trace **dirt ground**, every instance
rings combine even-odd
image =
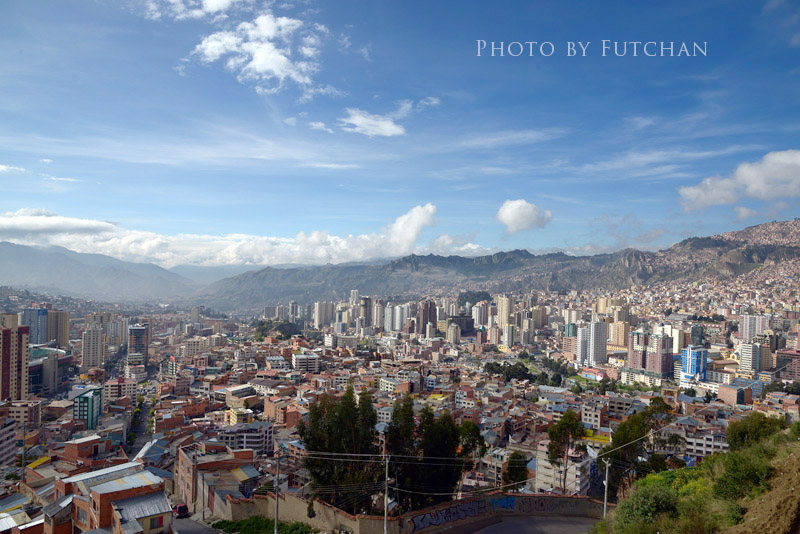
[[[743,523],[725,530],[723,534],[800,534],[800,448],[795,447],[794,451],[788,456],[775,462],[776,473],[771,484],[773,489],[746,503],[747,510]]]

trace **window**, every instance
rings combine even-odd
[[[78,522],[82,524],[86,525],[87,521],[88,518],[87,513],[84,509],[80,508],[78,508]]]
[[[150,530],[159,528],[163,526],[163,516],[160,516],[156,517],[150,518]]]

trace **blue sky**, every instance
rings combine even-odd
[[[800,216],[800,4],[791,0],[647,3],[588,2],[403,2],[212,0],[0,2],[0,239],[29,244],[49,244],[159,264],[324,263],[433,252],[471,254],[516,248],[591,254],[628,247],[658,249],[692,235],[708,235],[766,221]],[[602,56],[603,40],[622,41],[707,42],[707,56],[686,57]],[[552,56],[477,56],[477,42],[551,41]],[[589,42],[586,57],[568,57],[567,41]]]

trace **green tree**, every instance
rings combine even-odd
[[[740,421],[730,423],[727,433],[728,437],[728,442],[731,450],[739,450],[754,444],[767,437],[777,432],[786,428],[787,424],[785,420],[766,416],[760,412],[752,412]]]
[[[412,397],[406,396],[396,402],[392,418],[386,433],[386,445],[390,460],[390,475],[395,478],[399,490],[397,494],[399,509],[403,512],[421,508],[450,500],[460,480],[463,470],[472,464],[472,456],[475,451],[482,451],[483,441],[474,423],[458,427],[450,414],[446,412],[437,418],[430,407],[425,407],[419,414],[419,424],[415,422]],[[396,457],[395,462],[390,459]]]
[[[527,460],[524,455],[516,451],[514,451],[509,458],[507,469],[503,473],[503,481],[504,485],[514,484],[509,488],[517,490],[523,487],[528,477]]]
[[[677,444],[678,437],[674,434],[664,434],[657,432],[660,428],[668,425],[674,418],[671,407],[665,403],[661,397],[654,397],[647,408],[640,412],[632,415],[618,426],[612,437],[612,442],[604,449],[603,453],[612,464],[609,485],[609,494],[614,496],[622,489],[629,488],[635,479],[653,467],[640,459],[648,457],[648,448],[655,444],[664,447]]]
[[[613,532],[617,533],[642,532],[644,526],[654,522],[662,514],[673,516],[677,514],[678,498],[676,491],[667,485],[649,485],[647,486],[639,487],[626,499],[620,503],[615,513]]]
[[[460,440],[462,450],[461,453],[462,457],[482,457],[486,451],[486,446],[485,441],[481,435],[479,427],[472,420],[464,420],[459,428]]]
[[[551,464],[555,466],[564,466],[561,487],[563,494],[566,490],[566,481],[568,468],[567,459],[570,451],[585,451],[585,445],[578,443],[584,437],[584,428],[577,414],[571,410],[567,410],[559,421],[548,429],[549,442],[547,447],[548,453],[548,459]]]
[[[308,423],[301,422],[298,426],[298,431],[307,451],[313,452],[305,456],[303,462],[312,479],[312,489],[317,497],[351,513],[367,513],[371,510],[373,489],[378,490],[382,464],[377,458],[378,452],[376,444],[375,424],[377,419],[372,403],[371,395],[366,391],[361,393],[357,405],[353,388],[349,387],[339,401],[327,395],[309,407]],[[346,456],[333,461],[337,454],[356,454],[376,457],[376,462],[348,461]]]

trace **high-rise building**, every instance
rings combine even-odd
[[[21,400],[27,400],[28,396],[29,368],[29,326],[18,325],[18,318],[16,314],[4,314],[2,318],[2,324],[0,328],[0,399]]]
[[[369,296],[364,296],[359,299],[358,313],[357,317],[362,320],[364,326],[370,326],[372,319],[372,300]]]
[[[690,332],[691,342],[691,346],[703,346],[705,343],[705,328],[701,325],[693,325]]]
[[[534,329],[539,329],[544,327],[547,323],[547,314],[545,306],[534,306],[531,310],[531,317],[534,322]]]
[[[431,300],[425,300],[420,303],[418,324],[420,325],[420,329],[424,329],[427,324],[432,323],[435,327],[437,324],[437,312],[436,303]]]
[[[510,315],[513,308],[513,299],[510,297],[504,295],[497,298],[497,305],[496,324],[501,328],[508,324]]]
[[[514,345],[516,341],[518,329],[515,324],[507,324],[502,328],[503,332],[503,342],[505,345],[510,347]]]
[[[648,334],[640,331],[634,331],[629,334],[628,343],[627,363],[626,367],[635,370],[645,370],[647,363]]]
[[[143,363],[146,367],[148,359],[148,350],[149,346],[148,341],[148,327],[141,324],[136,324],[128,326],[128,345],[127,350],[129,355],[130,354],[134,353],[143,355]]]
[[[83,421],[87,430],[92,430],[96,428],[99,419],[102,413],[103,405],[103,388],[99,387],[88,388],[82,393],[73,399],[73,419],[77,421]]]
[[[758,372],[761,370],[762,362],[762,345],[755,343],[743,343],[740,347],[740,360],[739,371],[749,373]]]
[[[36,345],[49,343],[50,339],[48,331],[48,309],[44,308],[27,308],[22,311],[21,325],[29,327],[29,343]]]
[[[447,342],[452,344],[456,344],[460,343],[460,339],[461,331],[460,327],[456,324],[452,323],[447,327],[446,338]]]
[[[580,365],[587,365],[588,361],[590,338],[590,328],[587,326],[582,326],[577,328],[577,342],[576,357],[575,361]]]
[[[740,338],[743,343],[751,343],[754,337],[764,332],[770,328],[770,317],[761,315],[740,315],[739,328]]]
[[[645,370],[651,373],[664,377],[672,374],[673,360],[671,349],[672,347],[672,339],[668,336],[661,334],[650,334],[647,346],[647,358]]]
[[[617,346],[625,346],[629,340],[630,328],[630,323],[623,321],[613,322],[611,328],[611,333],[610,344]]]
[[[47,314],[47,329],[49,341],[55,340],[58,348],[65,348],[69,347],[70,313],[67,311],[55,310],[50,309]]]
[[[373,302],[372,313],[372,318],[371,325],[377,328],[384,326],[385,310],[385,305],[383,300],[377,300]]]
[[[394,307],[390,305],[387,305],[384,310],[383,325],[384,331],[389,332],[394,331],[394,320],[393,322]]]
[[[349,299],[350,308],[354,309],[358,307],[359,301],[359,291],[356,289],[352,290],[351,289],[350,296],[350,301]]]
[[[471,308],[471,313],[476,327],[479,326],[485,325],[487,321],[488,310],[488,306],[485,302],[476,304]]]
[[[586,364],[593,366],[607,363],[607,323],[603,322],[591,322],[588,327],[588,343],[586,355]],[[580,334],[579,336],[579,345],[580,343]]]
[[[106,350],[105,335],[102,329],[95,326],[91,326],[82,333],[82,368],[86,369],[103,366],[105,362]]]
[[[566,324],[571,324],[569,323],[576,324],[581,320],[582,316],[581,312],[578,310],[573,308],[563,309],[562,315]]]
[[[323,301],[321,302],[315,302],[314,307],[314,325],[316,329],[321,329],[331,324],[335,315],[335,306],[333,302],[327,301]]]
[[[800,381],[800,350],[783,349],[776,352],[776,369],[779,373],[780,378],[785,380]]]
[[[708,354],[708,350],[702,346],[696,345],[692,345],[685,348],[682,353],[681,362],[681,369],[680,386],[683,388],[688,388],[693,386],[694,382],[699,381],[705,381],[706,377],[706,369]]]
[[[400,331],[404,329],[406,325],[408,319],[411,314],[410,306],[407,302],[406,304],[400,305],[395,306],[394,311],[394,331]]]

